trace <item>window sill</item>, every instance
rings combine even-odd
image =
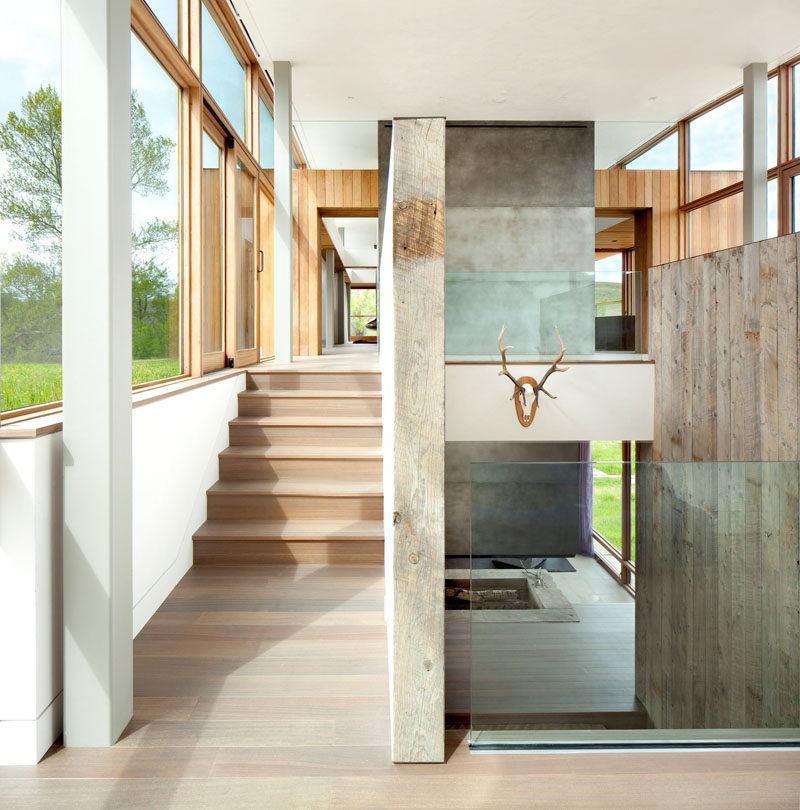
[[[132,391],[132,408],[135,408],[245,373],[246,367],[232,369],[225,369],[207,374],[199,378],[191,378],[149,387],[145,390]],[[0,440],[34,438],[63,430],[63,410],[59,407],[41,414],[37,413],[0,426]]]

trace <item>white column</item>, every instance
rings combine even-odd
[[[747,66],[743,72],[744,93],[743,98],[743,187],[744,243],[767,239],[767,63],[754,63]]]
[[[325,287],[326,294],[323,299],[324,303],[325,319],[325,340],[326,346],[331,347],[335,344],[334,330],[335,326],[335,251],[329,249],[325,253],[324,271]]]
[[[284,363],[292,361],[293,341],[293,258],[292,241],[293,237],[292,202],[292,116],[291,63],[283,61],[274,63],[274,264],[274,343],[275,361]]]
[[[64,599],[64,739],[67,746],[110,746],[116,741],[132,716],[133,703],[131,551],[131,315],[130,62],[130,3],[114,0],[62,0],[63,285]]]

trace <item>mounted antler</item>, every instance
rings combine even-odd
[[[524,376],[517,379],[507,369],[506,353],[512,346],[502,347],[502,338],[506,330],[504,325],[498,337],[498,347],[501,355],[502,367],[497,376],[506,375],[516,387],[511,397],[515,404],[515,408],[519,422],[524,427],[528,427],[533,421],[538,405],[538,398],[540,391],[552,399],[558,398],[544,389],[544,384],[553,372],[566,372],[568,368],[559,368],[558,363],[562,361],[565,351],[565,346],[556,325],[555,329],[561,348],[561,352],[543,376],[540,383],[528,376]],[[531,388],[533,395],[533,400],[530,413],[526,414],[524,409],[527,405],[525,385]]]
[[[502,338],[506,330],[506,326],[503,326],[498,338],[498,348],[501,354],[502,368],[498,375],[499,376],[505,375],[515,384],[515,391],[509,399],[514,399],[515,396],[522,396],[523,402],[526,403],[526,392],[523,386],[508,370],[506,364],[506,351],[513,348],[513,346],[502,347]]]

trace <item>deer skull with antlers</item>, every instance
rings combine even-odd
[[[565,353],[565,346],[556,325],[555,329],[561,348],[561,352],[543,376],[540,382],[529,376],[523,376],[517,379],[508,371],[506,363],[506,353],[512,346],[503,347],[502,339],[507,327],[503,326],[498,338],[498,346],[501,356],[502,368],[498,376],[506,375],[516,387],[510,399],[514,400],[517,417],[523,428],[532,425],[538,406],[538,399],[540,391],[552,399],[558,398],[544,389],[544,385],[550,375],[555,372],[564,372],[569,369],[557,367]],[[528,392],[525,387],[529,385],[532,402],[529,413],[525,412]]]

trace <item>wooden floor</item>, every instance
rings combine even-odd
[[[786,751],[766,752],[535,754],[469,754],[463,731],[448,732],[448,763],[441,765],[398,766],[390,763],[382,569],[363,566],[202,566],[191,569],[135,641],[135,716],[120,742],[111,749],[53,749],[36,768],[0,768],[0,808],[77,808],[190,808],[196,810],[231,808],[477,808],[532,807],[577,808],[797,808],[800,797],[800,753]]]

